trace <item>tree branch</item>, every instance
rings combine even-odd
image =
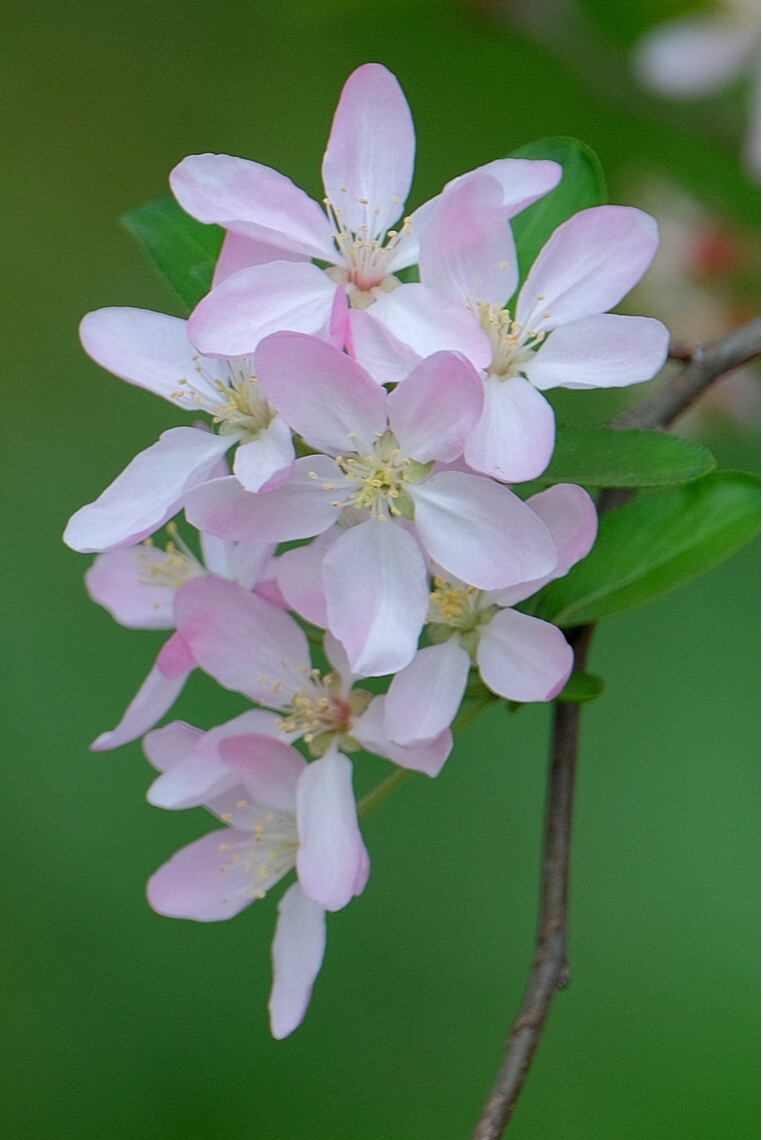
[[[522,1090],[557,989],[566,987],[571,972],[567,955],[568,904],[573,801],[582,705],[557,702],[554,711],[549,777],[545,819],[539,918],[535,951],[523,1000],[510,1032],[499,1072],[472,1140],[500,1140]],[[714,380],[760,353],[760,324],[758,320],[692,351],[688,364],[633,410],[616,418],[612,428],[667,428],[698,399]],[[569,639],[575,653],[575,672],[583,671],[596,625],[590,624],[572,630]],[[604,490],[597,505],[600,514],[624,502],[622,489]]]

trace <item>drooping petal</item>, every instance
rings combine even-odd
[[[355,673],[364,676],[384,675],[395,672],[409,663],[415,652],[428,607],[428,590],[424,558],[414,538],[398,524],[371,519],[344,532],[330,548],[323,561],[323,575],[327,605],[328,627],[343,644]]]
[[[226,737],[218,742],[218,750],[225,765],[237,772],[240,780],[257,803],[274,811],[287,814],[296,814],[296,794],[298,781],[307,767],[306,761],[294,748],[284,742],[269,735],[247,734]]]
[[[335,252],[331,236],[331,227],[319,206],[288,178],[272,169],[255,162],[226,155],[203,154],[186,157],[171,173],[170,182],[177,201],[190,214],[205,223],[215,223],[257,241],[264,241],[308,257],[332,261]]]
[[[545,701],[553,699],[564,685],[572,669],[573,653],[561,632],[555,626],[511,609],[506,609],[499,612],[482,631],[477,650],[477,661],[481,677],[489,689],[508,699],[518,701]]]
[[[491,361],[492,352],[489,339],[477,320],[465,307],[462,301],[441,295],[419,283],[402,284],[390,292],[376,291],[376,300],[368,311],[370,316],[384,324],[397,339],[412,348],[419,357],[426,357],[438,351],[451,351],[463,353],[477,368],[486,368]]]
[[[646,87],[671,98],[691,98],[715,93],[729,82],[755,52],[753,27],[715,14],[682,17],[654,27],[639,42],[633,61],[637,74]]]
[[[364,846],[358,825],[355,799],[352,787],[352,762],[333,747],[322,758],[309,764],[300,776],[296,791],[298,833],[300,846],[297,855],[297,870],[300,883],[306,895],[330,911],[336,911],[345,906],[354,895],[360,864],[364,862],[363,855]]]
[[[442,194],[421,235],[419,260],[421,283],[462,302],[466,300],[502,306],[515,291],[518,280],[516,251],[503,202],[503,190],[499,182],[489,175],[472,174]]]
[[[189,492],[186,497],[186,516],[192,525],[221,537],[244,541],[275,543],[311,537],[327,529],[336,521],[339,511],[333,504],[339,496],[347,494],[340,471],[332,460],[325,456],[318,455],[297,460],[287,482],[271,491],[257,494],[246,492],[236,477],[213,480]]]
[[[171,708],[185,684],[188,674],[182,673],[172,678],[167,678],[158,666],[154,666],[132,700],[119,723],[115,728],[100,735],[91,745],[92,751],[106,751],[130,742],[141,736],[154,726],[159,719]]]
[[[178,595],[176,606],[177,627],[189,644],[200,667],[226,688],[241,692],[262,704],[279,707],[288,702],[290,694],[300,687],[300,670],[311,666],[306,636],[296,622],[283,609],[273,606],[235,583],[209,576],[190,582]]]
[[[178,427],[164,432],[157,443],[137,455],[95,501],[81,508],[70,519],[64,534],[65,543],[78,552],[93,553],[131,545],[150,535],[181,509],[188,489],[205,480],[221,456],[236,439],[231,436],[220,436],[192,428]]]
[[[276,416],[265,430],[261,432],[257,438],[243,441],[237,449],[234,460],[233,469],[235,476],[248,492],[259,492],[267,483],[270,488],[286,481],[293,465],[295,453],[290,429],[282,417]]]
[[[193,740],[189,737],[183,752],[183,738],[170,737],[169,744],[155,740],[164,729],[149,734],[144,742],[144,748],[152,762],[158,744],[163,757],[169,747],[176,747],[177,755],[175,762],[154,781],[147,793],[147,800],[155,806],[175,810],[204,805],[220,816],[224,809],[219,810],[215,799],[241,783],[241,774],[223,761],[220,751],[220,742],[246,734],[267,734],[278,739],[280,743],[293,739],[278,730],[279,717],[274,713],[256,709],[247,712],[205,733],[198,733]]]
[[[250,859],[243,857],[236,861],[231,857],[237,853],[244,856],[254,837],[229,828],[215,831],[181,849],[150,878],[147,887],[148,902],[159,914],[205,922],[224,920],[235,916],[253,901],[253,872]],[[264,893],[284,874],[283,870],[278,874],[257,879],[257,891]]]
[[[484,477],[469,475],[456,471],[443,471],[420,485],[411,487],[410,493],[415,502],[415,522],[422,544],[431,558],[446,570],[479,589],[497,589],[550,572],[556,564],[556,552],[551,535],[536,514],[507,489]]]
[[[337,286],[317,266],[307,262],[272,262],[243,269],[227,278],[202,299],[188,319],[188,335],[199,351],[210,356],[236,357],[251,354],[263,338],[279,330],[287,329],[323,336],[328,335]]]
[[[539,332],[553,329],[569,321],[604,312],[617,304],[642,276],[653,258],[659,241],[657,225],[652,217],[635,207],[601,206],[580,211],[556,229],[540,252],[518,297],[517,320],[524,329]]]
[[[140,546],[111,551],[98,556],[85,575],[86,587],[91,598],[106,608],[119,623],[129,628],[142,629],[171,629],[175,625],[173,615],[176,586],[172,585],[164,572],[167,559],[166,553],[151,546]]]
[[[415,742],[410,745],[402,745],[392,740],[385,726],[385,695],[374,697],[364,713],[354,722],[353,735],[365,749],[388,759],[399,766],[434,777],[439,774],[453,747],[452,733],[447,729],[433,739]]]
[[[371,62],[356,69],[345,83],[334,117],[322,169],[325,190],[343,227],[370,240],[383,235],[402,214],[411,184],[415,151],[415,134],[408,104],[396,78],[383,66]]]
[[[387,403],[391,428],[404,454],[424,463],[434,460],[450,462],[462,454],[466,439],[480,417],[484,401],[482,379],[468,360],[459,354],[448,352],[438,352],[420,362],[388,398]]]
[[[189,411],[196,411],[197,407],[183,390],[183,382],[192,378],[195,389],[214,402],[219,402],[219,396],[214,387],[214,378],[225,381],[227,375],[223,367],[212,360],[204,362],[205,374],[198,371],[198,351],[189,340],[186,321],[165,314],[134,308],[114,308],[99,309],[86,315],[80,325],[80,339],[88,355],[103,367],[130,383],[149,390]]]
[[[470,434],[465,446],[464,458],[472,469],[505,482],[518,483],[533,479],[540,475],[548,465],[553,451],[555,438],[555,421],[552,407],[530,382],[521,376],[504,379],[488,375],[484,382],[484,409],[480,419]]]
[[[450,726],[458,710],[467,683],[470,665],[469,655],[460,645],[458,637],[454,636],[443,644],[430,646],[419,650],[411,663],[394,677],[385,698],[385,726],[392,740],[403,745],[434,738]]]
[[[269,1005],[272,1035],[277,1039],[283,1039],[296,1029],[303,1019],[310,1000],[313,985],[321,966],[325,949],[325,909],[305,895],[299,884],[295,882],[284,895],[279,904],[279,915],[272,949],[274,980]]]
[[[279,411],[287,423],[312,446],[333,455],[342,455],[347,451],[370,452],[377,437],[386,427],[386,393],[355,360],[325,342],[298,333],[282,332],[269,337],[261,343],[255,355],[255,366],[262,388],[271,404]]]
[[[610,314],[599,314],[568,322],[555,329],[523,369],[527,377],[537,388],[544,390],[560,386],[574,388],[621,387],[651,379],[666,361],[669,345],[669,332],[661,322],[651,318]]]

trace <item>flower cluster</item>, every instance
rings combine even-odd
[[[172,810],[203,804],[226,825],[178,852],[149,882],[149,902],[159,913],[210,922],[232,916],[295,868],[297,880],[282,897],[273,950],[272,1032],[282,1038],[301,1023],[323,957],[326,912],[340,909],[365,888],[370,864],[358,825],[351,759],[361,748],[434,778],[452,750],[452,726],[471,674],[494,695],[518,702],[552,700],[564,686],[572,666],[572,653],[560,630],[514,607],[584,557],[594,541],[597,514],[585,490],[565,483],[523,499],[508,486],[540,477],[553,452],[555,427],[546,389],[629,385],[652,377],[667,356],[667,332],[657,320],[608,313],[643,274],[657,246],[656,225],[640,210],[608,205],[581,211],[555,230],[520,287],[510,219],[557,186],[562,170],[552,161],[499,160],[452,180],[437,197],[405,216],[416,144],[409,109],[397,81],[383,66],[369,63],[350,76],[337,107],[323,165],[325,200],[320,207],[283,175],[251,161],[213,154],[187,157],[172,174],[173,192],[188,214],[226,230],[212,290],[186,321],[144,310],[105,308],[84,317],[83,347],[101,366],[193,413],[192,425],[170,428],[70,522],[64,538],[73,549],[99,554],[86,578],[90,595],[126,626],[172,631],[119,726],[93,745],[105,750],[145,735],[145,752],[160,773],[149,792],[150,802]],[[192,670],[199,668],[258,707],[208,732],[177,721],[157,729]],[[199,539],[186,544],[172,519],[181,511]],[[166,524],[171,542],[162,550],[150,537]]]

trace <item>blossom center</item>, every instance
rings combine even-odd
[[[319,669],[309,671],[307,685],[295,693],[278,726],[282,732],[299,734],[307,745],[312,756],[317,757],[324,755],[333,739],[346,751],[356,750],[358,746],[351,736],[353,721],[365,711],[372,698],[372,694],[364,690],[354,690],[348,694],[344,694],[341,678],[332,673],[321,676]]]
[[[388,268],[401,242],[411,234],[411,223],[409,218],[404,218],[399,230],[390,229],[383,235],[378,232],[379,208],[374,209],[366,198],[359,201],[365,209],[366,220],[357,231],[351,231],[344,221],[342,207],[325,198],[324,203],[329,220],[334,228],[332,236],[340,257],[338,264],[326,270],[333,281],[349,284],[348,295],[351,306],[362,309],[370,306],[375,299],[373,290],[391,291],[401,283],[390,273]]]
[[[437,645],[449,640],[457,632],[460,643],[474,661],[481,629],[490,622],[500,607],[487,601],[484,592],[472,586],[456,586],[442,577],[434,577],[434,588],[430,595],[430,607],[427,619],[430,640]]]
[[[535,353],[545,338],[546,334],[527,329],[512,319],[510,311],[484,303],[478,303],[478,314],[481,325],[489,337],[493,352],[493,358],[487,370],[490,375],[503,380],[523,375],[523,369],[532,359]]]
[[[392,431],[388,429],[374,442],[372,455],[356,453],[336,457],[335,461],[354,488],[349,495],[349,503],[336,505],[350,505],[368,510],[371,517],[381,521],[388,521],[390,517],[402,517],[411,521],[414,516],[414,504],[407,487],[421,482],[430,474],[433,463],[423,464],[404,456]]]
[[[157,551],[150,538],[145,540],[134,553],[134,557],[140,567],[139,584],[155,588],[160,587],[178,589],[192,578],[203,576],[207,573],[178,534],[175,524],[171,522],[166,527],[173,539],[166,544],[164,552]]]
[[[222,361],[228,374],[224,379],[214,375],[200,362],[202,358],[195,356],[195,370],[205,382],[203,387],[186,378],[181,379],[179,389],[171,395],[174,399],[190,401],[195,407],[212,415],[214,422],[220,424],[220,434],[235,434],[245,441],[257,439],[269,426],[276,414],[259,388],[250,358],[244,358]]]
[[[295,864],[299,842],[295,817],[267,811],[260,818],[259,814],[245,826],[240,825],[237,818],[240,813],[253,806],[257,812],[257,807],[242,799],[236,806],[236,812],[222,815],[223,821],[232,825],[238,835],[219,844],[219,851],[228,859],[217,868],[223,873],[231,869],[244,870],[251,880],[249,895],[252,899],[263,899],[268,888],[286,874]]]

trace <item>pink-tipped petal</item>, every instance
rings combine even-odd
[[[573,653],[561,632],[555,626],[510,609],[499,612],[483,630],[477,650],[477,661],[480,674],[486,686],[499,695],[514,701],[545,701],[553,699],[564,685],[572,669]]]
[[[428,590],[424,558],[414,538],[396,523],[371,519],[346,531],[331,547],[323,560],[323,574],[327,604],[328,624],[331,631],[343,644],[354,672],[364,676],[386,675],[404,667],[413,658],[428,606]]]
[[[300,776],[296,791],[297,819],[300,846],[297,855],[297,870],[300,883],[306,895],[331,912],[344,907],[354,895],[359,867],[363,861],[364,846],[358,825],[355,799],[352,787],[352,762],[333,748],[324,757],[309,764]]]
[[[383,235],[402,214],[411,183],[415,150],[415,134],[408,104],[397,80],[385,67],[371,62],[353,72],[345,84],[334,117],[322,169],[326,193],[343,226],[370,239]]]
[[[481,416],[484,400],[482,379],[468,360],[459,354],[448,352],[438,352],[420,362],[387,399],[390,426],[398,441],[404,454],[425,463],[431,460],[450,462],[462,454],[467,437]]]
[[[538,389],[545,390],[560,386],[575,388],[621,387],[651,379],[666,361],[669,345],[669,332],[661,322],[651,318],[610,314],[599,314],[568,322],[555,329],[524,368],[527,377]]]
[[[174,632],[159,652],[157,659],[157,667],[166,678],[173,679],[187,674],[197,666],[190,646],[181,633]]]
[[[538,477],[548,465],[553,451],[555,438],[555,421],[552,407],[527,379],[520,377],[502,379],[488,375],[484,383],[484,409],[480,419],[470,434],[464,450],[464,458],[472,469],[502,481],[513,483],[523,482]]]
[[[526,331],[547,331],[572,320],[604,312],[616,305],[644,274],[656,251],[659,239],[657,224],[651,216],[636,208],[616,206],[601,206],[580,211],[556,229],[540,252],[519,295],[517,306],[517,320]]]
[[[437,473],[422,485],[412,487],[410,492],[415,502],[415,522],[420,539],[429,556],[449,573],[480,589],[497,589],[550,572],[556,564],[557,556],[551,535],[536,514],[507,489],[486,478],[453,471]]]
[[[188,335],[199,351],[210,356],[236,357],[251,354],[263,338],[279,330],[289,329],[321,336],[328,335],[336,290],[335,284],[316,266],[307,262],[274,262],[244,269],[227,278],[198,304],[188,320]]]
[[[222,455],[234,441],[234,436],[223,437],[192,428],[179,427],[164,432],[158,442],[136,456],[124,470],[95,501],[81,508],[70,518],[63,539],[70,548],[85,553],[94,553],[131,545],[150,535],[181,509],[187,490],[206,479]]]
[[[329,224],[320,207],[288,178],[272,169],[255,162],[226,155],[204,154],[186,157],[169,176],[173,192],[183,208],[202,222],[214,223],[259,242],[271,243],[309,258],[315,257],[331,261],[334,248]]]
[[[279,916],[272,950],[274,979],[269,1005],[272,1036],[279,1040],[285,1038],[301,1024],[310,1001],[313,985],[321,966],[325,950],[325,909],[305,895],[298,883],[294,883],[284,895],[279,904]]]
[[[102,734],[90,745],[93,751],[106,751],[130,742],[147,732],[172,706],[182,690],[188,675],[183,673],[169,680],[158,667],[154,666],[136,694],[118,725],[112,730]]]
[[[425,647],[418,651],[412,662],[394,677],[385,698],[385,726],[392,740],[404,745],[436,737],[450,726],[458,710],[467,683],[470,665],[469,654],[461,647],[457,635],[442,644]]]
[[[312,446],[334,455],[341,455],[348,451],[370,451],[376,438],[386,427],[385,403],[386,393],[355,360],[325,342],[298,333],[280,332],[263,341],[255,355],[255,367],[262,387],[270,402],[281,414],[287,423]]]

